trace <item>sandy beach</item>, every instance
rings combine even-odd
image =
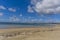
[[[39,28],[18,28],[6,29],[0,29],[0,40],[60,40],[60,26],[58,24],[56,27],[50,28],[46,27],[46,28],[41,27]]]

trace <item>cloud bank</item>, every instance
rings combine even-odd
[[[2,5],[0,5],[0,10],[7,10],[11,12],[16,12],[17,10],[18,9],[12,8],[8,8]]]
[[[0,5],[0,10],[5,10],[6,8],[4,6]]]
[[[0,12],[0,16],[3,16],[3,14],[4,13]]]
[[[16,12],[16,9],[12,8],[8,8],[8,10],[12,12]]]
[[[32,10],[33,10],[38,13],[43,13],[50,14],[53,13],[51,14],[55,13],[53,14],[60,13],[60,0],[31,0],[31,4],[28,6],[31,6]]]
[[[13,22],[11,21],[16,22],[17,20],[17,22],[21,20],[17,17],[15,16],[13,16],[9,18],[10,21]]]

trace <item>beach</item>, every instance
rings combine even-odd
[[[51,28],[47,27],[43,28],[45,27],[35,28],[16,28],[4,29],[0,29],[0,40],[60,40],[60,25],[56,25],[56,26]]]

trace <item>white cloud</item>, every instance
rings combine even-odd
[[[20,14],[20,17],[24,15]]]
[[[12,12],[16,12],[16,9],[14,8],[8,8],[4,6],[0,5],[0,10],[4,10],[7,9],[7,10]]]
[[[16,9],[12,8],[8,8],[8,10],[12,12],[16,12]]]
[[[3,14],[4,13],[0,12],[0,16],[3,16]]]
[[[49,20],[48,18],[46,22],[50,23],[54,23],[54,20],[50,18]]]
[[[20,21],[20,19],[15,16],[13,16],[9,18],[9,20],[15,22],[16,21]]]
[[[28,12],[34,13],[32,12],[34,12],[30,5],[28,7]]]
[[[5,10],[6,8],[4,6],[0,5],[0,10]]]
[[[31,0],[31,5],[34,5],[30,8],[32,8],[32,10],[36,11],[38,13],[48,13],[46,14],[55,13],[60,13],[60,0]]]

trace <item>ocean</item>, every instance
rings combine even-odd
[[[49,23],[0,23],[0,29],[11,28],[25,28],[36,27],[53,27],[57,24]]]

